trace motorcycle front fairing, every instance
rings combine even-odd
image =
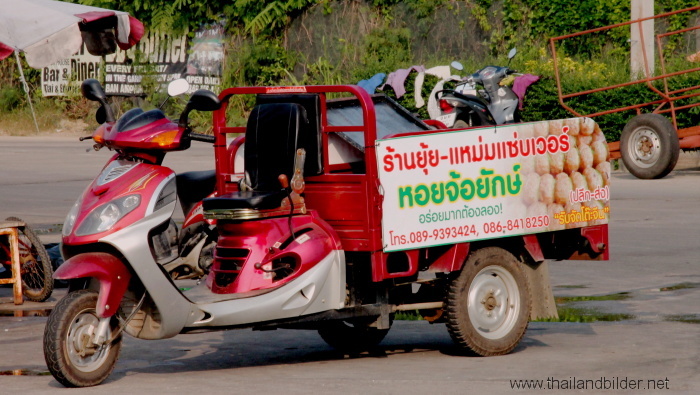
[[[147,289],[159,289],[151,297],[159,311],[166,311],[174,313],[161,318],[158,329],[144,334],[144,338],[161,338],[175,336],[184,325],[192,308],[173,284],[156,259],[151,247],[154,231],[169,222],[177,203],[174,172],[168,168],[139,162],[115,159],[108,163],[101,173],[84,192],[69,213],[64,225],[62,251],[66,261],[57,275],[62,279],[94,277],[100,284],[100,295],[97,308],[106,315],[112,315],[117,311],[113,301],[121,302],[125,291],[123,272],[135,274]],[[120,258],[106,259],[99,255],[106,249],[100,244],[110,244]]]
[[[175,172],[165,167],[127,160],[114,159],[108,163],[97,178],[87,188],[68,214],[63,229],[63,244],[69,246],[87,244],[96,242],[106,235],[116,232],[150,215],[168,205],[176,202]],[[65,254],[70,255],[70,251],[64,251]]]

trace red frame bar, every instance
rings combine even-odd
[[[387,273],[384,264],[386,257],[382,248],[381,224],[382,212],[381,206],[383,197],[380,193],[375,143],[377,138],[374,104],[369,94],[363,89],[354,85],[327,85],[323,86],[262,87],[237,87],[225,89],[219,96],[222,103],[221,108],[213,113],[213,119],[215,142],[214,146],[216,158],[217,190],[227,191],[226,185],[230,178],[230,160],[226,142],[226,133],[245,133],[245,127],[231,127],[226,125],[226,112],[230,98],[236,95],[292,93],[322,93],[321,108],[321,125],[324,165],[324,174],[308,178],[309,184],[314,180],[323,182],[337,176],[328,172],[330,166],[328,156],[328,133],[348,131],[364,133],[365,143],[365,174],[342,175],[342,177],[357,177],[366,187],[367,198],[365,203],[368,216],[369,243],[352,243],[350,250],[371,252],[371,261],[374,282],[401,275],[402,273]],[[328,125],[325,96],[326,93],[349,93],[358,99],[363,112],[363,124],[359,126],[336,126]]]

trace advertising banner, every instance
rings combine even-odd
[[[71,80],[80,81],[90,78],[100,79],[101,64],[102,60],[100,57],[91,55],[86,51],[84,44],[80,52],[66,59],[63,59],[42,69],[41,80],[42,96],[63,96],[68,94],[67,89]]]
[[[567,119],[409,136],[376,141],[380,183],[384,193],[382,231],[385,252],[589,226],[609,223],[609,184],[611,168],[607,143],[598,125],[590,118]]]
[[[78,87],[80,82],[88,78],[95,78],[102,81],[107,95],[130,96],[144,96],[145,77],[149,84],[155,83],[164,85],[175,79],[186,78],[190,84],[189,94],[199,89],[206,89],[218,92],[224,57],[224,29],[222,24],[213,24],[201,28],[194,34],[194,38],[190,39],[187,33],[176,35],[152,32],[144,36],[138,44],[127,51],[119,51],[103,58],[91,55],[83,47],[79,53],[43,69],[41,78],[42,92],[43,96],[57,96],[66,95],[71,81],[75,82],[74,86]]]

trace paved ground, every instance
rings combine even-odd
[[[161,341],[145,341],[127,338],[115,373],[100,387],[85,389],[80,393],[186,393],[206,391],[213,393],[339,393],[366,394],[439,392],[448,394],[538,392],[542,390],[512,390],[517,380],[541,380],[541,385],[551,393],[700,393],[700,243],[698,237],[700,186],[700,164],[695,154],[685,155],[677,170],[663,180],[641,181],[621,171],[613,174],[612,193],[611,258],[609,262],[562,261],[550,263],[550,274],[556,297],[622,294],[609,300],[572,303],[574,307],[596,308],[598,313],[631,315],[622,321],[582,323],[532,323],[521,345],[510,355],[488,359],[456,355],[444,325],[419,322],[398,321],[377,352],[352,357],[334,352],[315,332],[278,330],[270,332],[235,331],[184,335]],[[0,174],[0,216],[18,215],[42,230],[61,222],[73,201],[107,159],[107,152],[84,152],[89,144],[63,139],[0,138],[0,165],[4,170]],[[52,393],[61,387],[47,372],[42,353],[41,338],[46,317],[0,316],[0,374],[18,370],[19,376],[0,376],[2,393]],[[198,170],[210,167],[208,146],[198,145],[192,150],[166,158],[179,170]],[[9,300],[9,288],[0,288],[0,312]],[[51,306],[26,304],[26,309],[40,310]],[[578,384],[588,389],[563,391]],[[45,233],[42,238],[49,241],[57,236]],[[64,290],[58,289],[53,298],[60,297]]]

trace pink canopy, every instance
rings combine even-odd
[[[42,68],[59,60],[66,58],[79,51],[84,41],[89,52],[95,55],[113,53],[117,46],[125,50],[138,43],[144,32],[143,24],[125,12],[50,0],[0,0],[0,60],[9,56],[15,51],[24,52],[28,64],[35,68]]]

